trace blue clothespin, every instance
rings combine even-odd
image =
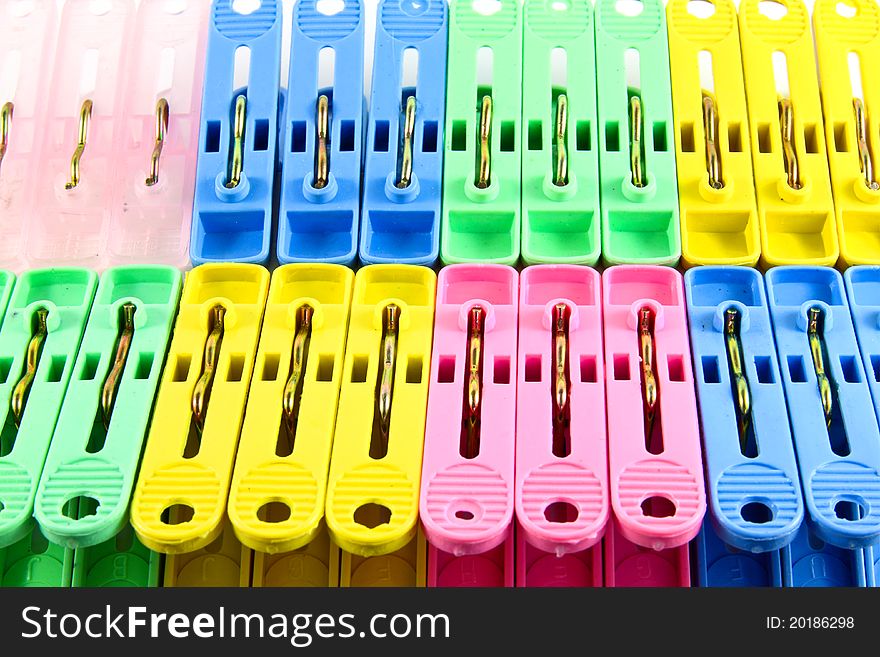
[[[234,12],[231,0],[214,0],[208,41],[190,255],[194,264],[222,261],[264,263],[268,260],[271,231],[280,72],[282,5],[278,0],[264,0],[256,11],[246,15]],[[234,89],[234,78],[237,53],[242,47],[250,51],[249,77],[246,88]]]
[[[864,587],[868,585],[865,549],[847,549],[830,545],[818,538],[805,523],[792,542],[781,550],[783,584],[787,587]]]
[[[841,274],[834,269],[821,267],[793,266],[772,268],[765,279],[802,486],[811,529],[821,541],[843,548],[864,548],[880,538],[880,437]]]
[[[345,0],[344,8],[336,14],[326,15],[317,9],[317,0],[299,0],[294,8],[289,79],[285,113],[277,254],[279,262],[324,262],[348,264],[355,260],[359,222],[361,163],[364,105],[363,82],[363,51],[364,45],[363,12],[360,0]],[[325,74],[333,73],[332,82],[320,75],[319,67]]]
[[[438,257],[443,153],[442,129],[445,113],[447,12],[445,0],[382,0],[378,10],[369,122],[364,167],[364,195],[360,241],[360,259],[366,263],[398,263],[432,265]],[[410,58],[414,59],[415,75],[409,80],[403,68]]]
[[[737,549],[726,544],[715,531],[708,518],[696,540],[697,558],[697,578],[699,587],[782,587],[780,552],[776,550],[754,553]]]
[[[745,267],[706,266],[690,269],[685,276],[690,334],[695,366],[711,519],[721,541],[737,548],[752,552],[777,550],[792,540],[803,519],[803,503],[783,388],[779,383],[779,367],[762,277],[756,270]]]

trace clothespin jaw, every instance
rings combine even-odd
[[[285,102],[284,147],[282,151],[282,182],[276,255],[281,263],[306,262],[350,263],[356,258],[360,217],[361,172],[364,115],[363,72],[364,18],[361,0],[346,0],[341,11],[330,16],[321,13],[317,0],[299,0],[294,8],[288,95]]]
[[[597,588],[604,586],[603,555],[604,546],[601,541],[591,548],[559,556],[539,549],[527,542],[519,529],[517,529],[515,550],[516,556],[516,578],[515,583],[518,588],[525,587],[590,587]]]
[[[3,428],[0,462],[0,545],[11,545],[30,533],[33,523],[34,502],[40,477],[73,367],[74,355],[78,350],[97,284],[97,276],[93,271],[77,268],[31,270],[20,276],[10,297],[11,279],[7,279],[4,297],[9,299],[0,333],[0,359],[9,365],[5,381],[0,387],[0,414]]]
[[[602,354],[601,282],[599,273],[590,268],[568,265],[538,265],[525,268],[520,275],[519,308],[519,334],[517,378],[517,421],[515,506],[521,534],[527,543],[557,557],[581,552],[596,545],[604,534],[610,508],[607,468],[604,359]]]
[[[818,586],[837,587],[865,587],[873,579],[873,565],[867,557],[873,552],[871,548],[846,549],[825,542],[805,524],[801,528],[793,542],[781,551],[783,585],[787,587],[814,587]]]
[[[269,283],[269,274],[262,266],[232,263],[203,265],[194,269],[186,278],[169,351],[162,377],[131,507],[131,521],[139,539],[146,547],[159,552],[180,554],[206,547],[223,531],[229,487]]]
[[[25,258],[27,267],[72,266],[101,266],[107,243],[115,190],[114,185],[122,115],[122,86],[128,63],[128,47],[132,40],[135,16],[134,3],[129,0],[114,0],[101,6],[86,0],[73,0],[65,3],[62,13],[51,83],[38,129],[48,137],[40,139],[39,162],[31,189],[31,204]]]
[[[40,532],[38,528],[34,527],[18,541],[0,549],[0,586],[5,588],[16,587],[39,587],[66,588],[71,586],[74,557],[74,550],[49,542]]]
[[[36,496],[35,517],[48,540],[71,547],[95,546],[111,540],[128,526],[128,507],[159,378],[180,296],[181,274],[175,267],[158,266],[123,266],[107,270],[101,277],[73,370],[77,373],[69,385],[61,406]],[[76,499],[95,508],[73,515],[64,505]]]
[[[596,102],[595,46],[592,5],[586,0],[554,4],[538,0],[528,0],[524,6],[522,99],[523,103],[522,124],[527,135],[522,152],[522,256],[526,263],[596,264],[601,249],[600,232]]]
[[[717,0],[711,3],[714,12],[709,16],[697,16],[689,12],[687,0],[673,0],[666,8],[668,30],[679,202],[683,261],[685,265],[755,265],[760,255],[760,236],[752,170],[751,147],[736,7],[731,0]]]
[[[214,0],[209,26],[205,78],[212,83],[204,85],[190,251],[193,264],[212,262],[264,263],[268,260],[272,225],[272,206],[276,156],[277,117],[279,100],[282,8],[279,0],[264,0],[258,9],[247,15],[237,13],[227,0]],[[236,88],[237,55],[243,47],[251,54],[246,87]]]
[[[0,228],[4,236],[0,249],[0,267],[16,271],[26,268],[24,249],[26,229],[29,224],[31,197],[28,188],[34,183],[39,165],[39,143],[44,131],[35,127],[42,124],[51,73],[53,43],[56,32],[56,4],[50,2],[32,3],[28,14],[21,14],[19,9],[22,5],[15,0],[1,0],[0,5],[0,68],[13,67],[18,71],[17,77],[5,81],[0,88],[0,207],[4,208],[0,216]]]
[[[339,586],[345,588],[394,587],[425,587],[427,582],[427,545],[422,528],[418,527],[414,538],[402,548],[388,554],[367,557],[354,553],[337,550],[340,571]]]
[[[826,0],[814,3],[813,19],[817,56],[822,89],[821,98],[829,165],[841,259],[845,265],[880,264],[880,256],[877,252],[878,232],[868,218],[877,210],[880,197],[878,126],[880,114],[880,93],[877,89],[878,78],[872,64],[880,54],[880,40],[876,35],[880,27],[880,12],[873,2],[854,0],[843,4]],[[840,5],[853,11],[840,10]]]
[[[878,479],[880,471],[880,432],[862,362],[842,276],[830,267],[774,267],[764,276],[788,406],[794,443],[810,528],[822,541],[848,549],[864,547],[876,541],[880,533],[880,506]]]
[[[516,423],[518,275],[512,267],[492,264],[460,264],[442,268],[438,278],[438,297],[422,477],[420,512],[427,539],[432,547],[456,557],[486,553],[512,539],[514,504],[514,479]],[[511,561],[507,566],[512,576],[514,566]]]
[[[717,533],[719,541],[749,553],[776,551],[792,540],[803,519],[803,501],[783,388],[780,383],[780,374],[769,309],[762,276],[753,268],[708,266],[690,269],[685,275],[691,347],[694,356],[696,387],[698,397],[712,528],[703,530]]]
[[[364,162],[364,194],[359,253],[362,261],[375,264],[392,263],[432,265],[439,256],[440,213],[443,161],[443,129],[445,117],[447,10],[445,1],[383,0],[378,11],[370,107]]]
[[[771,18],[761,13],[758,0],[745,0],[739,7],[739,23],[757,202],[762,245],[761,262],[766,267],[789,264],[812,265],[834,265],[839,255],[825,142],[822,136],[822,114],[816,67],[800,65],[806,61],[813,61],[815,53],[807,9],[800,0],[785,0],[783,17]]]
[[[230,526],[224,522],[220,533],[204,547],[192,551],[170,554],[165,557],[163,588],[190,587],[198,588],[209,587],[249,587],[251,583],[251,576],[254,553],[240,544]]]
[[[633,542],[626,538],[621,523],[615,520],[610,523],[603,542],[605,572],[604,587],[638,587],[661,588],[682,587],[686,588],[691,586],[691,568],[688,544],[656,550]]]
[[[446,263],[484,262],[511,265],[516,263],[520,255],[521,157],[520,152],[522,37],[519,1],[503,0],[495,13],[486,16],[477,11],[470,0],[456,0],[450,6],[442,225],[441,234],[441,259]]]
[[[145,588],[159,587],[163,562],[163,555],[149,550],[138,541],[131,526],[126,523],[118,534],[112,538],[97,545],[75,549],[71,586],[76,587],[102,587],[121,586]]]
[[[335,588],[339,586],[340,576],[340,551],[331,541],[326,526],[322,520],[312,539],[301,548],[288,552],[271,553],[259,551],[253,551],[253,569],[251,587],[318,587]]]
[[[780,550],[755,553],[735,548],[724,542],[714,528],[711,520],[707,518],[696,540],[696,561],[697,581],[698,587],[782,587],[782,576]]]
[[[606,362],[611,370],[606,378],[611,502],[622,536],[632,543],[657,550],[683,545],[698,533],[705,510],[702,457],[687,330],[686,303],[680,274],[672,268],[634,265],[612,267],[603,273],[603,313]]]
[[[672,115],[668,49],[663,6],[659,0],[643,0],[641,13],[634,16],[622,15],[615,0],[598,0],[595,12],[596,51],[604,54],[597,63],[598,132],[602,217],[602,253],[606,264],[634,263],[676,265],[681,254],[681,240],[678,213],[674,147],[671,135]]]
[[[122,264],[159,263],[185,268],[190,265],[189,250],[197,160],[200,151],[199,132],[210,2],[191,2],[182,7],[161,2],[151,1],[139,3],[125,84],[123,121],[127,131],[118,140],[113,188],[113,203],[105,262],[112,265]]]
[[[356,273],[327,491],[326,520],[332,540],[345,551],[368,557],[392,553],[410,543],[415,536],[418,517],[418,495],[428,387],[427,369],[430,356],[436,279],[433,271],[425,267],[404,265],[370,265]]]
[[[255,376],[250,389],[229,498],[228,512],[231,524],[242,543],[260,552],[279,554],[298,549],[315,540],[323,525],[327,480],[340,385],[354,274],[341,264],[286,264],[273,272],[256,361]]]

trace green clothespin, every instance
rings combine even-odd
[[[95,546],[77,549],[74,556],[72,586],[77,587],[155,587],[159,585],[161,566],[161,555],[148,549],[139,542],[132,528],[127,524],[114,538]]]
[[[43,532],[51,541],[73,548],[94,546],[111,541],[128,525],[128,507],[161,371],[181,291],[181,274],[176,268],[164,266],[122,266],[109,269],[102,275],[75,364],[73,377],[67,389],[36,496],[35,517]],[[81,505],[79,514],[71,514],[66,506],[70,500],[79,500]]]
[[[599,186],[598,158],[596,144],[596,74],[592,4],[587,0],[526,0],[524,7],[522,122],[525,134],[522,156],[522,257],[527,264],[542,263],[595,264],[600,255]]]
[[[69,587],[71,583],[74,555],[73,550],[51,543],[41,534],[38,528],[34,528],[17,542],[5,548],[0,548],[0,587]]]
[[[520,147],[522,34],[518,0],[500,0],[494,8],[489,0],[483,3],[498,10],[485,16],[474,8],[472,0],[453,0],[451,7],[449,30],[441,256],[445,263],[476,262],[515,264],[520,256]]]
[[[596,0],[596,52],[601,53],[597,65],[598,100],[603,257],[607,264],[657,264],[674,265],[679,261],[681,251],[674,149],[668,48],[663,3],[659,0]],[[629,77],[627,61],[632,63]]]
[[[97,276],[94,272],[79,268],[60,268],[29,271],[21,275],[14,288],[0,330],[0,455],[0,546],[10,546],[29,535],[33,526],[33,504],[43,466],[70,376],[96,288]]]

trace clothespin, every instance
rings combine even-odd
[[[449,580],[453,572],[465,573],[472,568],[479,583],[489,585],[479,571],[492,565],[483,555],[496,550],[513,557],[514,477],[516,434],[517,348],[517,318],[519,302],[518,272],[506,265],[464,264],[445,267],[438,276],[438,295],[419,512],[428,542],[430,568],[436,568],[436,577],[429,576],[429,585],[463,585]],[[513,559],[497,563],[498,586],[513,586]]]
[[[117,144],[113,189],[112,213],[108,235],[109,245],[103,261],[108,264],[162,263],[184,268],[189,266],[189,244],[199,144],[199,121],[202,99],[209,2],[189,2],[182,7],[159,0],[141,0],[137,13],[125,86],[122,126]]]
[[[122,530],[111,539],[93,546],[75,549],[71,586],[76,587],[128,587],[153,588],[160,585],[163,555],[149,550],[138,540],[132,528],[127,522]]]
[[[299,0],[294,7],[288,94],[285,103],[284,139],[281,151],[282,181],[277,244],[278,262],[325,262],[349,264],[356,258],[360,217],[361,172],[364,112],[363,74],[364,18],[361,0],[345,0],[343,9],[334,15],[326,15],[318,7],[318,0]]]
[[[249,14],[238,14],[229,0],[213,0],[209,27],[198,158],[190,250],[191,261],[196,265],[208,262],[233,262],[264,263],[268,260],[272,226],[272,208],[276,161],[276,144],[280,75],[282,7],[278,0],[262,0],[259,8]]]
[[[674,269],[655,266],[618,266],[606,270],[603,275],[603,296],[605,360],[611,370],[606,377],[611,502],[620,535],[629,541],[654,550],[681,546],[694,538],[700,529],[706,507],[698,422],[687,329],[686,304],[681,275]]]
[[[762,552],[751,552],[734,547],[724,542],[715,530],[711,521],[707,518],[700,533],[695,541],[696,547],[696,569],[698,586],[702,588],[707,587],[782,587],[782,580],[780,550],[773,550]]]
[[[337,550],[341,555],[337,558],[331,559],[331,563],[338,560],[340,564],[339,586],[344,588],[411,587],[425,588],[426,581],[427,548],[423,530],[418,526],[415,537],[408,544],[392,553],[383,555],[365,556],[350,552]]]
[[[792,431],[810,527],[821,540],[845,548],[865,547],[880,538],[880,434],[861,358],[842,276],[834,269],[819,267],[783,267],[771,269],[765,277],[778,354],[783,368],[783,382],[788,405]]]
[[[240,544],[228,522],[223,521],[220,534],[206,545],[195,550],[170,554],[166,555],[162,588],[241,587],[249,587],[251,582],[252,565],[254,553]]]
[[[528,544],[548,554],[542,567],[558,574],[567,567],[581,575],[593,548],[602,539],[609,516],[609,505],[602,326],[601,281],[597,270],[571,265],[541,265],[525,268],[520,276],[516,427],[516,470],[515,501],[518,531]],[[518,562],[527,556],[522,549],[517,555]]]
[[[669,37],[669,47],[682,247],[682,256],[686,265],[756,265],[760,255],[760,236],[753,178],[751,148],[736,6],[731,0],[717,0],[701,5],[712,10],[711,15],[693,15],[688,0],[671,0],[666,8]]]
[[[523,38],[522,124],[526,133],[526,142],[522,150],[522,257],[528,263],[572,263],[595,264],[600,256],[599,183],[597,144],[595,43],[592,6],[589,0],[571,0],[566,3],[554,3],[543,0],[526,0],[523,12],[524,19]]]
[[[360,259],[367,263],[392,263],[433,265],[439,254],[441,193],[443,166],[443,130],[445,111],[447,22],[446,2],[442,0],[382,0],[377,15],[370,109],[364,165],[364,197],[360,239]]]
[[[373,265],[361,268],[356,274],[327,490],[326,519],[331,538],[343,550],[363,557],[384,556],[403,550],[416,538],[420,478],[428,387],[426,369],[429,362],[434,311],[435,273],[426,267],[406,265]],[[345,570],[353,564],[343,555],[341,580],[345,581],[353,575]]]
[[[50,2],[31,3],[27,14],[20,11],[24,5],[16,0],[0,0],[0,71],[5,71],[0,77],[0,209],[0,229],[4,237],[0,245],[0,267],[19,271],[25,268],[24,245],[30,220],[30,190],[35,182],[39,165],[39,145],[43,136],[42,121],[49,82],[56,29],[56,3]]]
[[[0,546],[12,545],[30,534],[33,525],[34,503],[41,474],[71,374],[97,285],[97,276],[93,271],[77,268],[30,270],[20,276],[10,297],[11,277],[2,284],[5,315],[0,334],[0,362],[3,366],[0,389],[0,416],[3,428],[0,444]],[[60,500],[59,504],[71,505],[67,510],[74,518],[77,512],[76,501]]]
[[[225,528],[227,498],[269,283],[269,274],[262,266],[230,263],[204,265],[193,269],[186,279],[165,367],[162,376],[131,508],[131,521],[139,539],[150,549],[168,554],[192,552],[211,544]]]
[[[540,550],[527,542],[521,532],[517,532],[515,539],[516,566],[515,581],[517,587],[602,587],[604,582],[603,559],[603,541],[580,552],[568,553],[560,556]]]
[[[880,92],[877,88],[880,79],[874,65],[880,56],[880,13],[875,3],[865,0],[849,0],[845,3],[829,0],[820,0],[813,6],[813,22],[822,93],[821,97],[829,164],[841,258],[846,265],[863,264],[880,264],[880,232],[872,218],[880,206],[880,189],[878,127],[880,123]]]
[[[272,277],[256,361],[256,375],[251,385],[229,498],[228,515],[236,534],[243,544],[261,552],[277,554],[299,549],[311,542],[322,528],[327,480],[340,384],[354,273],[344,266],[328,264],[291,264],[276,269]]]
[[[621,524],[616,519],[609,523],[604,540],[605,587],[647,587],[652,588],[691,587],[689,546],[686,544],[657,550],[634,543],[625,538]]]
[[[307,544],[293,551],[273,554],[259,551],[252,552],[253,567],[251,587],[306,587],[335,588],[339,586],[340,564],[340,550],[332,544],[325,524],[322,520],[313,538]]]
[[[51,543],[42,535],[37,527],[32,527],[18,541],[0,549],[0,587],[40,587],[63,588],[69,587],[72,582],[74,550]]]
[[[826,543],[813,532],[808,525],[804,524],[792,542],[781,551],[783,585],[787,587],[857,587],[874,586],[872,571],[870,584],[868,569],[873,570],[873,566],[866,557],[872,548],[848,549]]]
[[[134,26],[135,11],[132,0],[111,0],[107,3],[95,3],[88,0],[69,0],[63,7],[50,89],[36,128],[46,136],[40,140],[39,167],[35,171],[29,212],[25,264],[29,267],[54,267],[61,264],[96,267],[103,263],[111,220],[119,138],[122,127],[123,90]]]
[[[832,265],[838,260],[839,250],[822,123],[822,114],[809,15],[801,0],[787,0],[780,6],[786,15],[772,19],[760,12],[760,0],[744,0],[740,3],[739,22],[756,191],[762,246],[761,262],[766,267],[787,264],[814,265]]]
[[[125,266],[109,269],[102,275],[73,369],[75,373],[64,396],[36,495],[34,516],[48,540],[70,547],[90,547],[109,541],[126,528],[128,521],[128,507],[159,378],[180,296],[181,274],[175,267],[158,266]],[[79,513],[72,513],[66,506],[71,499],[79,501]]]
[[[483,14],[474,8],[472,0],[455,0],[450,4],[449,46],[443,192],[443,210],[441,234],[441,258],[445,263],[468,262],[487,262],[514,265],[520,254],[520,208],[521,184],[520,127],[522,104],[522,32],[519,0],[501,0],[494,14]]]
[[[761,275],[751,267],[704,267],[691,268],[685,276],[691,345],[694,359],[711,517],[714,527],[723,542],[750,553],[777,550],[792,540],[803,519],[803,502],[784,392],[781,383],[769,309]]]
[[[642,11],[637,15],[624,15],[615,0],[598,0],[596,4],[596,51],[601,54],[597,66],[597,94],[598,104],[603,258],[607,264],[631,263],[676,265],[681,254],[681,244],[676,187],[674,146],[671,137],[672,115],[668,49],[663,6],[661,0],[641,0]]]

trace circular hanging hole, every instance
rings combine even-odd
[[[161,515],[161,522],[166,525],[176,525],[185,524],[191,521],[194,516],[194,508],[186,504],[172,504],[165,508]]]
[[[676,506],[672,500],[663,496],[652,496],[642,501],[641,508],[644,516],[658,518],[671,517],[675,515],[676,511]]]
[[[857,8],[845,2],[839,2],[836,6],[836,10],[837,14],[846,19],[850,19],[855,17],[857,13]]]
[[[465,521],[469,521],[473,520],[475,516],[474,516],[473,512],[466,510],[459,510],[454,513],[454,515],[457,519]]]
[[[261,6],[261,0],[232,0],[232,8],[234,12],[243,15],[249,15],[258,10]]]
[[[863,519],[867,514],[867,510],[865,505],[859,501],[851,499],[843,499],[835,503],[834,510],[837,517],[842,520],[855,521]]]
[[[781,20],[788,12],[787,7],[781,2],[774,0],[763,0],[758,3],[758,10],[760,14],[771,20]]]
[[[73,520],[77,520],[96,515],[100,504],[98,500],[92,497],[84,495],[81,495],[66,499],[62,506],[62,515]]]
[[[333,16],[343,11],[345,7],[345,3],[344,0],[318,0],[316,7],[318,12],[326,16]]]
[[[471,7],[478,13],[485,16],[490,16],[495,14],[500,10],[502,5],[500,0],[474,0]]]
[[[372,503],[368,503],[362,505],[356,509],[353,515],[354,521],[360,525],[372,529],[384,524],[389,524],[391,517],[391,510],[387,507],[383,505]]]
[[[714,15],[716,11],[714,3],[708,0],[690,0],[687,5],[688,13],[697,18],[702,19],[707,19]]]
[[[290,518],[291,514],[291,509],[286,503],[278,501],[272,501],[264,504],[260,507],[257,513],[258,519],[263,522],[270,523],[279,523],[284,522]]]
[[[626,16],[633,17],[640,15],[644,10],[644,6],[641,0],[618,0],[615,4],[615,10],[619,13]]]
[[[579,511],[575,505],[569,502],[562,501],[558,501],[550,504],[545,508],[544,513],[545,518],[548,522],[560,524],[565,524],[574,522],[578,519]]]
[[[770,506],[762,502],[753,501],[743,505],[740,511],[741,517],[748,522],[755,524],[765,524],[773,520],[774,513]]]
[[[551,9],[555,11],[560,12],[566,11],[570,8],[568,2],[561,0],[555,0],[551,5]]]

